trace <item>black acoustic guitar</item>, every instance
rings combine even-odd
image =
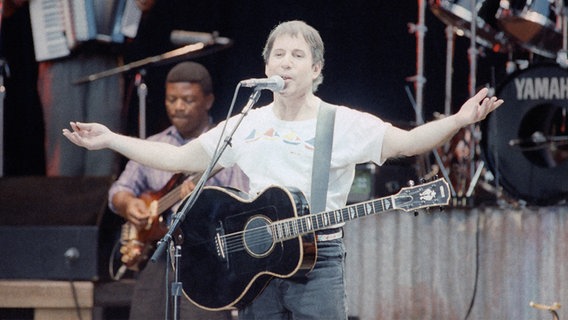
[[[178,265],[183,291],[189,300],[199,307],[208,310],[218,310],[238,308],[250,302],[257,296],[273,277],[285,278],[309,272],[315,264],[316,250],[314,232],[341,223],[378,213],[396,210],[413,211],[425,207],[448,205],[450,198],[449,187],[445,180],[439,179],[432,182],[402,189],[394,195],[349,206],[333,211],[310,214],[308,204],[302,192],[290,188],[270,187],[252,200],[247,200],[236,191],[215,187],[206,187],[180,226],[182,238],[181,255]]]

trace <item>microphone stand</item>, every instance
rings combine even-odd
[[[172,285],[171,292],[173,299],[173,313],[174,319],[180,319],[180,300],[182,288],[182,284],[179,280],[179,270],[178,266],[181,255],[181,246],[177,245],[176,244],[174,254],[174,264],[175,268],[174,273],[174,281]]]
[[[188,196],[187,201],[184,201],[180,209],[178,209],[170,226],[166,234],[158,241],[156,249],[150,260],[155,263],[159,257],[163,254],[173,238],[173,234],[177,229],[195,203],[201,193],[210,174],[226,148],[231,144],[232,137],[242,121],[260,97],[261,93],[261,89],[255,89],[248,99],[248,101],[242,110],[236,124],[228,135],[224,136],[223,144],[216,150],[208,167],[203,174],[192,193]],[[181,283],[176,280],[171,291],[174,295],[175,308],[177,309],[177,303],[175,301],[179,299],[179,290],[181,287]],[[174,268],[179,271],[178,263],[182,253],[176,250],[176,256],[174,260]],[[177,310],[174,316],[179,316]]]
[[[137,89],[138,100],[139,108],[139,136],[142,140],[146,138],[146,99],[148,90],[146,84],[144,83],[145,69],[140,69],[135,76],[135,85]]]

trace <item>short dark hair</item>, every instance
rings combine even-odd
[[[166,80],[166,82],[170,83],[179,82],[192,82],[201,84],[202,89],[205,94],[210,94],[213,92],[212,83],[211,77],[207,69],[202,65],[198,63],[189,61],[180,63],[173,67],[168,73]]]

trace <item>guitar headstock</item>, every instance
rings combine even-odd
[[[395,209],[400,209],[406,211],[411,211],[423,208],[448,205],[451,197],[448,183],[442,178],[429,182],[414,186],[402,188],[398,193],[393,196]]]

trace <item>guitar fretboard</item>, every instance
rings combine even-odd
[[[374,214],[387,211],[394,209],[393,202],[393,196],[387,197],[360,203],[335,210],[313,214],[297,218],[281,220],[271,225],[272,233],[275,240],[282,241],[294,238],[298,236],[326,228],[335,225]]]

